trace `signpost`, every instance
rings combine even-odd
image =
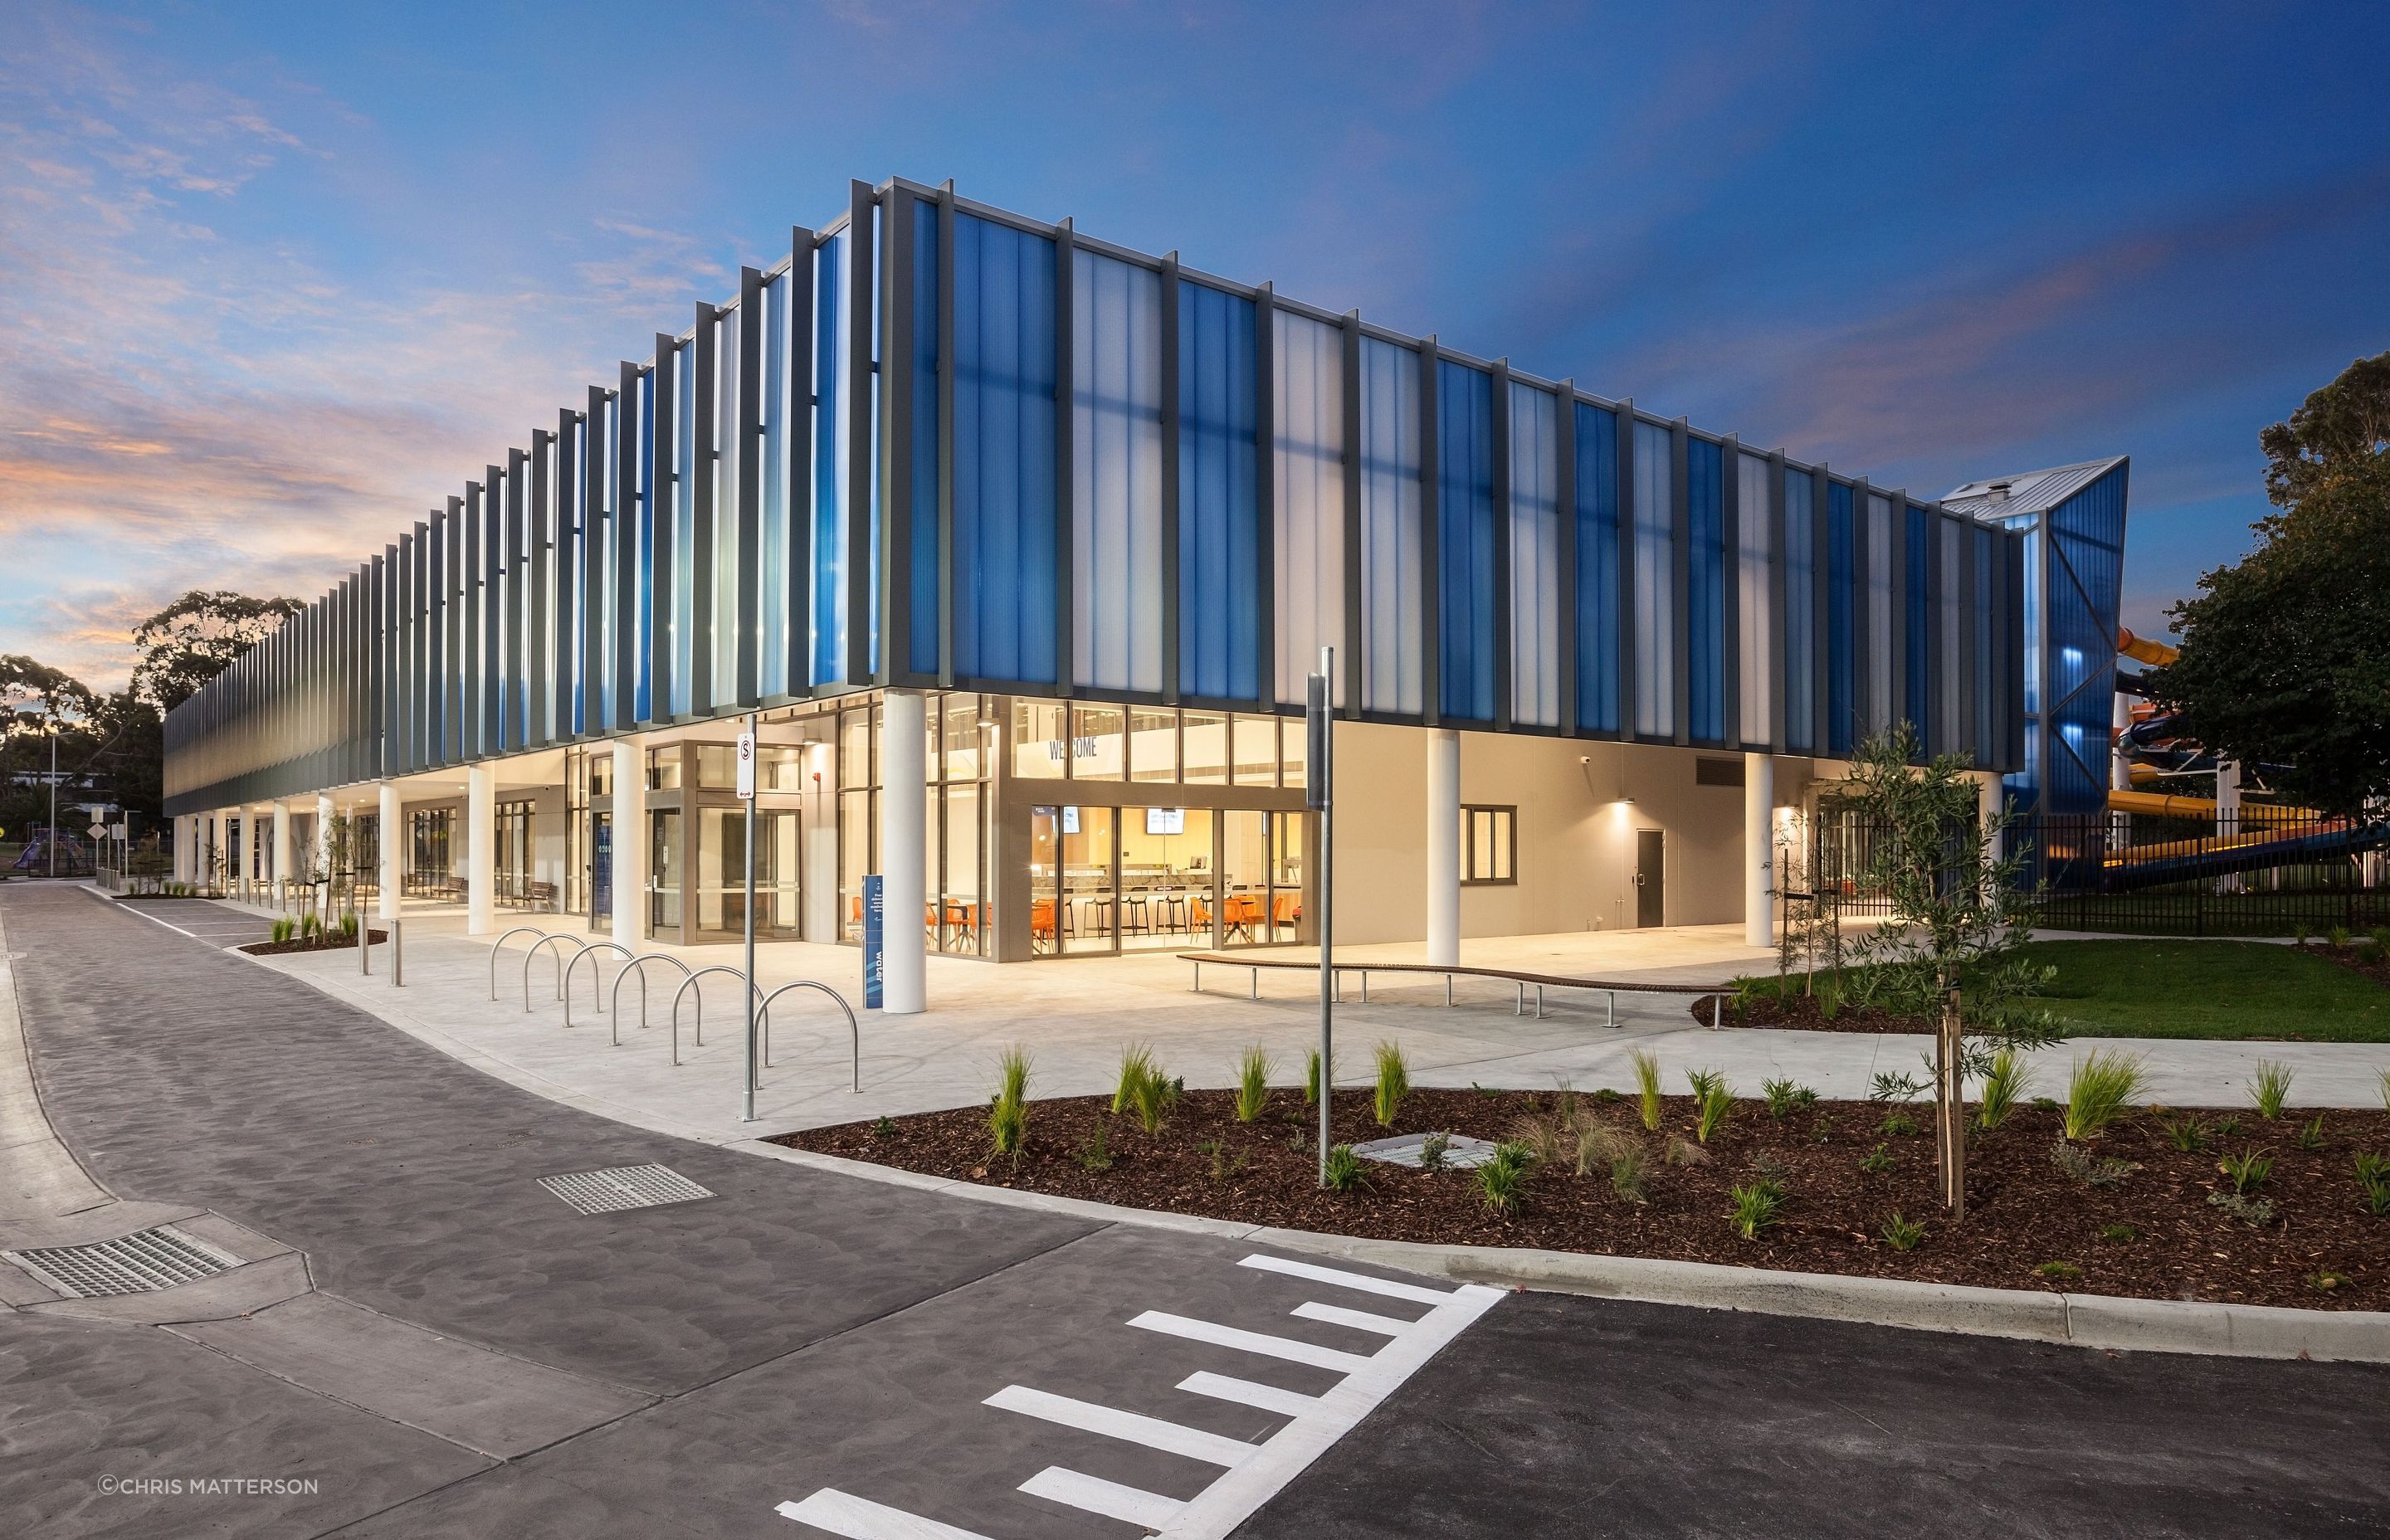
[[[1328,1162],[1331,1134],[1333,965],[1332,960],[1331,860],[1332,710],[1333,648],[1321,648],[1318,672],[1308,676],[1305,723],[1307,757],[1305,805],[1317,815],[1318,828],[1317,864],[1314,885],[1317,908],[1315,922],[1318,949],[1320,1084],[1319,1088],[1318,1184],[1323,1190],[1329,1186]]]
[[[752,712],[748,716],[746,730],[738,736],[736,792],[744,804],[744,964],[746,1037],[746,1070],[742,1100],[742,1120],[751,1123],[756,1120],[755,1100],[758,1074],[758,1048],[755,980],[755,930],[756,743],[757,715]]]

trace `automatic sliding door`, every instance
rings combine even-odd
[[[1167,950],[1209,945],[1214,815],[1210,809],[1131,808],[1121,811],[1121,890],[1117,915],[1123,950]]]

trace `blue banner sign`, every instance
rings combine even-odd
[[[863,912],[864,1005],[867,1009],[880,1009],[882,1005],[884,912],[882,875],[867,874],[863,877]]]

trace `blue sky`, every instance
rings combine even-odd
[[[1116,240],[1417,332],[1931,496],[1972,478],[2120,452],[2135,459],[2126,618],[2150,630],[2206,568],[2237,557],[2264,506],[2255,433],[2357,356],[2390,349],[2390,7],[2205,6],[1182,6],[875,3],[526,6],[6,4],[0,96],[0,646],[114,681],[133,621],[193,584],[311,595],[667,328],[842,203],[847,178],[915,177]]]

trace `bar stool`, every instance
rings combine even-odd
[[[1147,890],[1137,888],[1121,901],[1121,927],[1124,934],[1133,930],[1142,934],[1150,932],[1150,920]]]

